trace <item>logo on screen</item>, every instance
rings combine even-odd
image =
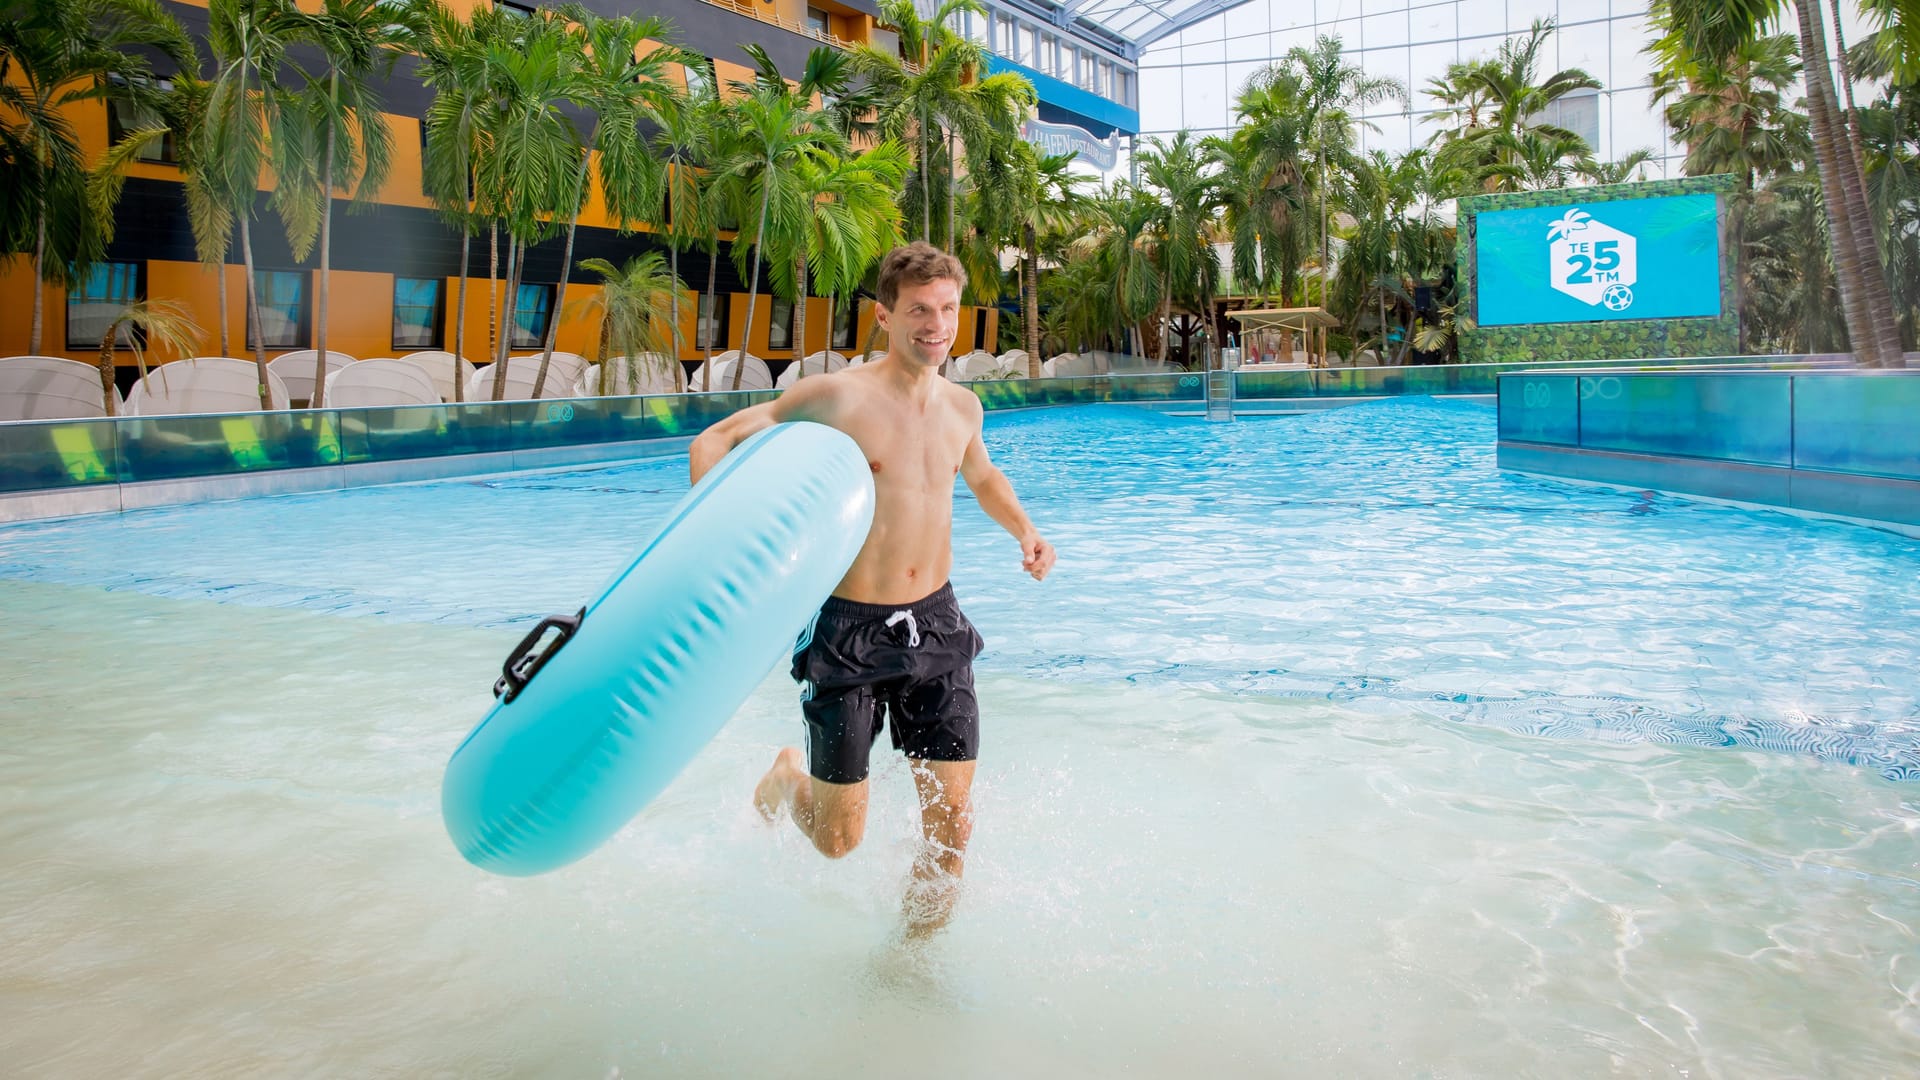
[[[1614,313],[1628,309],[1634,300],[1631,288],[1637,281],[1637,242],[1631,235],[1600,222],[1585,211],[1574,208],[1548,226],[1551,287],[1588,305],[1602,305]]]

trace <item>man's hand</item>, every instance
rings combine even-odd
[[[1037,581],[1043,580],[1056,562],[1055,548],[1036,533],[1028,533],[1020,539],[1023,557],[1022,563],[1023,569]]]

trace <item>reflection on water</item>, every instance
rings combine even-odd
[[[991,673],[980,682],[989,735],[965,893],[952,927],[930,942],[903,941],[900,905],[916,834],[911,778],[896,760],[877,767],[869,840],[845,861],[820,860],[796,831],[759,823],[748,795],[772,749],[797,734],[790,686],[773,677],[687,773],[608,846],[571,868],[532,880],[490,878],[457,859],[437,820],[437,782],[447,754],[478,714],[512,631],[440,628],[0,582],[0,645],[20,666],[0,715],[0,832],[1,1059],[21,1075],[870,1076],[1111,1075],[1853,1075],[1900,1075],[1920,1051],[1920,893],[1912,858],[1920,812],[1905,787],[1801,756],[1638,743],[1545,740],[1332,701],[1084,684]]]

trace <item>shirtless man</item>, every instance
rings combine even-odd
[[[956,338],[964,271],[956,259],[922,242],[891,251],[879,270],[876,315],[890,342],[883,359],[836,373],[799,380],[775,401],[741,411],[701,433],[690,447],[690,472],[696,483],[736,445],[774,423],[803,420],[829,425],[853,437],[869,461],[877,495],[872,525],[861,552],[796,646],[792,675],[801,682],[808,752],[783,748],[755,790],[755,805],[770,822],[785,812],[823,855],[839,859],[863,839],[868,803],[868,756],[888,715],[893,745],[909,759],[921,810],[923,843],[906,904],[908,932],[916,937],[939,929],[950,915],[972,825],[970,794],[978,745],[978,713],[971,663],[983,644],[956,604],[950,584],[953,477],[963,478],[985,511],[1020,543],[1023,569],[1040,581],[1054,565],[1055,553],[1023,511],[1008,479],[991,463],[982,440],[982,407],[976,395],[939,374]]]

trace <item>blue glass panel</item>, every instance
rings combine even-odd
[[[119,445],[121,478],[127,482],[214,476],[336,464],[342,460],[342,448],[334,414],[325,411],[317,413],[251,413],[144,417],[123,421]]]
[[[1794,463],[1796,467],[1920,479],[1920,372],[1876,374],[1802,374],[1794,376]]]
[[[505,451],[513,448],[510,414],[500,403],[475,403],[344,410],[337,414],[344,459],[350,463],[395,461]]]
[[[1314,396],[1314,381],[1312,372],[1305,370],[1294,370],[1277,372],[1235,372],[1235,393],[1237,398],[1250,399],[1298,398]]]
[[[1580,446],[1591,449],[1666,454],[1785,466],[1792,461],[1791,385],[1789,379],[1760,373],[1714,375],[1633,373],[1629,374],[1580,376]]]
[[[1514,374],[1498,379],[1498,438],[1503,441],[1521,441],[1570,446],[1580,445],[1579,377],[1571,375]]]
[[[48,490],[117,482],[119,477],[116,449],[116,424],[110,419],[0,423],[0,491]]]

